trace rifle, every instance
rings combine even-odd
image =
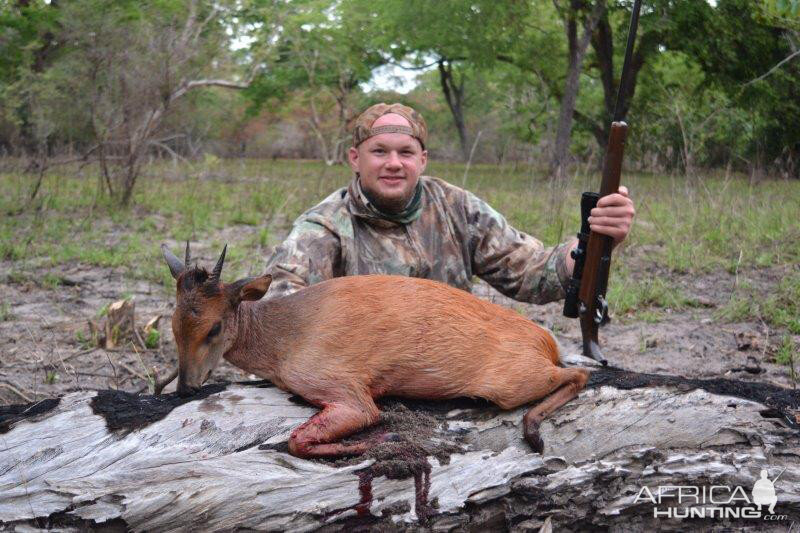
[[[613,238],[590,231],[588,217],[600,198],[618,191],[619,187],[624,147],[628,126],[622,119],[623,110],[621,105],[624,82],[629,71],[641,4],[641,0],[635,0],[633,8],[624,61],[604,164],[599,193],[584,192],[581,199],[581,229],[577,235],[579,244],[571,253],[575,263],[572,277],[567,288],[563,314],[568,317],[580,319],[583,342],[583,354],[601,362],[604,366],[608,364],[599,346],[598,327],[609,322],[608,307],[605,297],[607,289],[613,243]]]

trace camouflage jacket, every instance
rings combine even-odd
[[[408,223],[395,223],[378,216],[355,181],[348,187],[336,191],[297,219],[290,234],[269,261],[267,271],[274,277],[267,298],[287,295],[309,285],[335,277],[368,274],[389,274],[432,279],[469,291],[473,276],[479,277],[507,296],[523,302],[544,303],[563,298],[568,279],[565,261],[568,243],[546,249],[540,241],[511,227],[503,216],[473,194],[437,178],[421,176],[422,197],[418,214]]]

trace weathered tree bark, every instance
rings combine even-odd
[[[669,529],[684,531],[737,526],[781,530],[800,517],[800,435],[797,422],[800,393],[778,387],[726,380],[700,380],[603,370],[594,372],[588,388],[543,424],[544,456],[531,452],[521,437],[520,423],[524,410],[502,411],[485,402],[458,400],[443,402],[384,401],[384,425],[372,431],[398,432],[401,441],[382,444],[366,457],[336,461],[306,461],[285,453],[288,433],[317,410],[269,385],[209,385],[193,398],[138,396],[113,391],[79,392],[25,408],[0,409],[0,526],[74,529],[99,528],[140,531],[341,530],[360,525],[376,530],[493,530],[536,531],[548,516],[556,528],[585,530],[607,528],[622,531]],[[772,515],[763,507],[761,515],[788,517],[778,522],[755,518],[695,518],[687,520],[654,518],[654,511],[693,506],[666,496],[659,506],[638,496],[645,486],[655,496],[660,486],[741,487],[748,499],[763,467],[773,481],[778,502]],[[731,493],[717,488],[718,500],[728,500]],[[752,506],[740,500],[732,509]]]

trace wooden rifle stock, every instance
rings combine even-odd
[[[564,316],[580,319],[583,341],[583,353],[607,366],[607,362],[600,349],[598,338],[598,327],[609,321],[606,295],[613,243],[613,238],[589,231],[588,217],[591,210],[600,198],[617,192],[619,188],[623,155],[628,126],[624,121],[623,88],[629,72],[642,0],[634,0],[623,65],[603,170],[600,193],[584,193],[581,201],[582,219],[581,231],[578,235],[579,244],[572,252],[572,257],[575,261],[573,275],[566,290],[564,309]]]
[[[580,320],[583,342],[583,352],[585,356],[590,357],[606,365],[607,361],[599,347],[598,328],[609,320],[606,296],[613,244],[613,238],[590,231],[585,247],[579,246],[579,251],[572,257],[577,261],[574,272],[579,279],[573,278],[573,294],[577,291],[577,314]],[[610,136],[605,159],[600,191],[596,199],[617,192],[619,188],[624,147],[628,126],[624,121],[612,122]],[[575,302],[570,303],[568,293],[568,300],[565,304],[565,316],[576,316],[568,312],[568,306],[575,307]],[[584,227],[588,227],[588,222],[584,221]],[[588,212],[581,215],[588,217]]]

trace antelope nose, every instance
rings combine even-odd
[[[199,387],[195,387],[189,386],[184,383],[179,381],[178,385],[177,390],[178,395],[183,398],[189,397],[195,394],[199,389]]]

